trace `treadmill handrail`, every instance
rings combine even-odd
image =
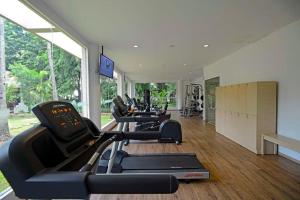
[[[32,199],[66,199],[75,198],[77,199],[82,198],[86,198],[90,193],[86,185],[86,178],[90,172],[82,172],[72,171],[70,172],[45,172],[41,174],[37,174],[27,179],[20,192],[15,190],[14,191],[19,198]]]
[[[122,116],[124,117],[119,117],[118,122],[157,122],[161,119],[159,117],[155,116]]]
[[[157,193],[164,194],[168,194],[176,192],[178,188],[179,184],[177,180],[174,176],[170,175],[144,174],[112,174],[108,175],[91,175],[87,177],[87,186],[90,192],[94,194],[112,194],[116,193],[121,194],[154,194],[152,193],[159,194]]]
[[[89,163],[87,163],[78,171],[83,172],[91,171],[92,169],[99,159],[99,158],[102,154],[105,149],[113,142],[117,139],[117,135],[118,134],[114,135],[110,138],[106,140],[106,141],[99,145],[97,149],[93,155],[88,162]]]
[[[125,132],[123,133],[123,137],[126,141],[126,139],[139,140],[153,140],[158,139],[162,136],[160,136],[160,132],[158,131],[138,131],[136,132]]]
[[[91,194],[151,194],[156,193],[167,194],[176,192],[178,188],[179,184],[176,178],[170,175],[130,175],[118,174],[106,175],[107,174],[99,175],[92,175],[87,172],[57,172],[53,173],[46,173],[33,176],[26,180],[26,186],[24,190],[28,187],[39,188],[35,190],[30,190],[30,194],[23,194],[17,196],[21,198],[31,198],[35,199],[39,198],[48,199],[60,198],[62,199],[77,198],[75,199],[85,198]]]
[[[151,116],[147,117],[143,116],[138,116],[134,118],[135,120],[135,122],[152,122],[150,121],[154,122],[158,122],[159,121],[159,117],[155,116]]]
[[[157,112],[148,112],[137,111],[133,112],[129,112],[136,116],[137,115],[157,115]]]

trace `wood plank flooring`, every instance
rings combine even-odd
[[[172,152],[194,152],[203,165],[210,171],[211,177],[209,180],[201,181],[196,181],[188,184],[181,183],[177,192],[173,194],[155,195],[92,195],[92,200],[141,200],[162,200],[185,199],[191,200],[206,199],[261,199],[266,200],[271,199],[286,200],[291,199],[300,200],[300,165],[280,156],[269,155],[259,156],[215,132],[214,127],[205,123],[198,118],[184,118],[177,116],[182,126],[184,143],[180,145],[170,144],[146,143],[131,144],[125,149],[131,153],[149,153]]]

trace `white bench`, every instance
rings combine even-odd
[[[277,145],[283,146],[287,148],[295,151],[300,152],[300,141],[290,138],[276,134],[262,134],[261,149],[261,153],[264,154],[265,152],[265,140],[271,142],[274,146],[272,155],[273,154],[277,154]]]

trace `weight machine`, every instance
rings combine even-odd
[[[203,110],[203,88],[201,84],[197,84],[191,83],[187,85],[185,85],[185,97],[183,109],[182,114],[182,116],[186,117],[197,116],[202,116]]]

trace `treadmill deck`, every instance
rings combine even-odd
[[[209,179],[209,171],[205,169],[203,165],[200,163],[195,154],[166,153],[168,154],[137,154],[139,155],[131,154],[122,158],[120,163],[122,168],[122,173],[129,174],[169,174],[174,176],[178,179],[182,179],[186,180],[193,179]]]

